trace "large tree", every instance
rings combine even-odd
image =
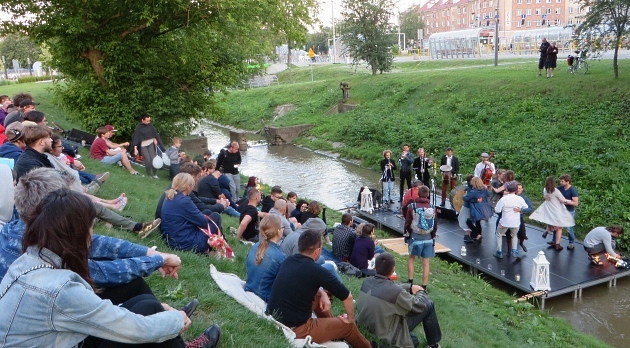
[[[612,47],[614,51],[613,60],[614,77],[618,79],[618,51],[624,37],[630,33],[630,0],[580,0],[579,5],[584,8],[590,7],[590,11],[585,15],[582,23],[577,29],[580,39],[585,40],[589,47],[594,50],[601,50],[606,51]]]
[[[373,75],[378,72],[382,73],[390,70],[393,63],[393,56],[391,50],[392,44],[396,42],[396,38],[392,30],[390,19],[393,15],[394,4],[392,0],[344,0],[345,11],[342,14],[344,24],[342,28],[342,40],[347,50],[347,52],[353,59],[353,64],[356,65],[366,62],[370,67]]]
[[[28,60],[32,63],[38,60],[40,55],[42,52],[41,48],[26,36],[19,34],[9,34],[4,37],[0,43],[0,56],[4,56],[9,69],[13,68],[11,61],[15,59],[19,61],[21,67],[28,68]]]
[[[418,4],[410,6],[406,11],[400,13],[400,27],[399,32],[404,33],[407,40],[419,40],[418,35],[418,30],[423,28],[423,23],[420,17],[418,10]]]
[[[143,112],[151,113],[158,129],[162,132],[184,134],[196,125],[192,121],[209,112],[221,112],[215,105],[215,94],[240,85],[252,71],[247,69],[247,62],[272,53],[271,39],[278,36],[280,29],[287,20],[285,11],[287,0],[116,0],[53,0],[43,1],[21,0],[4,0],[1,9],[12,14],[14,18],[1,24],[3,32],[23,32],[37,42],[48,44],[52,57],[52,65],[63,73],[68,83],[58,85],[58,94],[63,104],[90,132],[100,125],[113,123],[127,135],[134,129],[136,117]],[[291,21],[303,19],[304,13],[298,13]]]

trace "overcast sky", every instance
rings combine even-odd
[[[322,25],[327,27],[331,26],[332,14],[334,9],[335,22],[341,19],[341,13],[343,10],[343,0],[319,0],[320,8],[320,13],[318,17]],[[401,12],[404,11],[413,5],[423,4],[429,0],[393,0],[396,5],[397,5]]]

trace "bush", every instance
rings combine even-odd
[[[16,83],[29,83],[41,81],[50,80],[50,77],[48,76],[22,76],[24,77],[19,77],[19,78]]]

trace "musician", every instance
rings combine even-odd
[[[474,176],[481,178],[485,185],[489,187],[492,178],[496,172],[495,166],[490,160],[490,156],[485,152],[481,154],[481,161],[476,166],[474,172]]]
[[[415,169],[418,180],[422,181],[425,186],[430,187],[430,179],[429,170],[431,167],[433,161],[430,158],[426,157],[425,152],[423,148],[418,148],[418,157],[415,158],[413,164],[413,169]]]
[[[441,159],[441,166],[446,165],[451,167],[451,171],[447,173],[442,173],[443,178],[442,185],[441,206],[444,206],[447,193],[447,189],[450,181],[451,190],[457,186],[457,175],[459,171],[459,162],[457,157],[453,155],[453,151],[451,147],[446,148],[446,153]]]
[[[401,203],[403,199],[404,187],[405,180],[407,184],[407,189],[411,188],[411,177],[412,165],[414,161],[414,157],[412,153],[409,152],[409,147],[408,143],[403,145],[403,150],[399,156],[398,159],[400,166],[400,188],[399,190],[400,200]]]
[[[396,168],[395,162],[391,158],[391,150],[386,150],[382,152],[384,158],[380,163],[382,174],[380,181],[382,182],[383,188],[383,204],[387,203],[391,204],[393,203],[393,199],[395,181],[395,177],[393,172]]]

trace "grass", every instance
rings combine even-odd
[[[436,258],[431,261],[430,296],[435,302],[444,338],[441,343],[443,347],[462,348],[471,347],[528,347],[532,346],[553,347],[607,347],[605,343],[576,330],[563,320],[552,317],[528,303],[513,304],[511,295],[492,287],[489,281],[480,276],[474,276],[463,270],[461,265]],[[183,261],[178,280],[161,278],[157,273],[147,278],[158,299],[177,307],[185,304],[190,298],[198,298],[200,302],[191,327],[185,334],[185,338],[193,338],[214,322],[222,326],[222,347],[286,347],[290,346],[279,331],[266,321],[257,317],[222,292],[209,276],[209,265],[214,264],[220,271],[234,273],[244,279],[247,247],[235,241],[234,236],[228,236],[229,243],[235,249],[236,257],[234,262],[213,259],[186,252],[177,252]],[[122,214],[131,216],[136,221],[152,221],[157,200],[167,185],[166,171],[159,171],[160,180],[132,176],[126,171],[115,166],[107,166],[88,158],[86,149],[80,151],[85,158],[84,163],[92,173],[110,171],[111,177],[99,193],[99,197],[112,198],[124,191],[129,198],[128,206]],[[70,128],[74,126],[63,118],[63,112],[54,107],[54,96],[47,92],[44,84],[0,87],[0,94],[11,94],[17,91],[30,91],[41,104],[39,108],[46,113],[49,119]],[[156,245],[162,251],[169,250],[156,233],[143,240],[125,231],[109,229],[98,223],[94,231],[98,233],[127,239],[133,242],[150,246]],[[344,282],[357,298],[362,280],[342,276]],[[397,255],[397,273],[406,280],[406,258]],[[227,231],[229,227],[237,227],[237,219],[224,216],[223,228]],[[334,314],[342,314],[341,302],[336,300],[332,302]],[[282,95],[288,86],[279,86],[275,94]],[[421,268],[418,264],[414,278],[420,279]],[[422,328],[415,330],[423,343]],[[339,221],[339,216],[329,217],[330,222]],[[258,94],[272,89],[261,89]]]

